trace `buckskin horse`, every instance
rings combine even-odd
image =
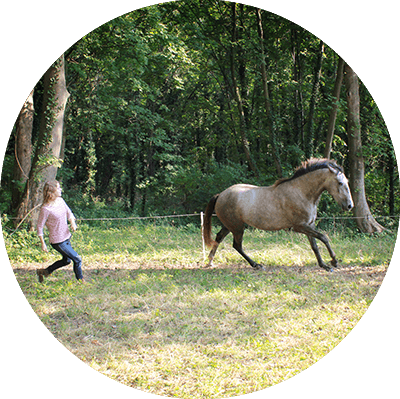
[[[255,269],[264,269],[264,267],[253,260],[244,252],[242,245],[245,224],[266,231],[275,231],[283,229],[292,229],[307,236],[320,267],[328,271],[332,271],[331,267],[324,263],[318,249],[316,238],[324,243],[331,257],[330,265],[337,267],[337,260],[326,236],[316,230],[315,225],[318,204],[322,193],[326,190],[331,194],[336,202],[346,211],[353,209],[353,202],[347,179],[341,166],[332,160],[314,158],[302,163],[296,170],[292,177],[278,180],[272,186],[262,187],[245,184],[239,184],[231,186],[221,193],[214,196],[208,204],[204,218],[203,235],[206,245],[212,248],[208,258],[209,262],[207,266],[212,266],[213,259],[219,245],[230,232],[233,234],[233,246],[246,261]],[[215,241],[211,237],[211,219],[214,211],[222,224],[222,229],[217,233]]]

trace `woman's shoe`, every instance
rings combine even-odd
[[[44,281],[44,277],[47,277],[49,274],[47,270],[48,269],[39,269],[35,272],[37,272],[37,275],[40,283],[42,283]]]

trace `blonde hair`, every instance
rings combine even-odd
[[[57,190],[60,185],[59,181],[53,180],[55,181],[49,181],[45,183],[43,190],[43,205],[50,203],[56,199],[57,197]]]

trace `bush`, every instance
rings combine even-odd
[[[168,181],[155,180],[152,182],[150,190],[151,194],[147,194],[147,204],[148,214],[164,214],[195,213],[203,211],[211,197],[234,184],[241,183],[249,183],[253,182],[246,178],[246,168],[242,165],[230,163],[225,165],[221,165],[214,161],[201,170],[198,164],[188,164],[184,166],[171,167],[174,171],[170,170]]]

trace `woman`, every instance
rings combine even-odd
[[[74,216],[70,209],[62,198],[62,190],[58,181],[53,181],[45,183],[43,191],[43,204],[41,208],[37,225],[37,231],[41,244],[42,250],[48,253],[48,249],[44,240],[43,233],[43,228],[45,224],[49,231],[49,240],[52,247],[62,255],[62,259],[57,261],[47,268],[39,269],[37,271],[39,282],[43,282],[44,278],[49,275],[57,269],[67,265],[73,262],[73,269],[77,280],[83,282],[83,278],[81,266],[82,264],[82,259],[72,247],[70,242],[71,234],[68,225],[67,220],[70,222],[72,231],[77,229]]]

